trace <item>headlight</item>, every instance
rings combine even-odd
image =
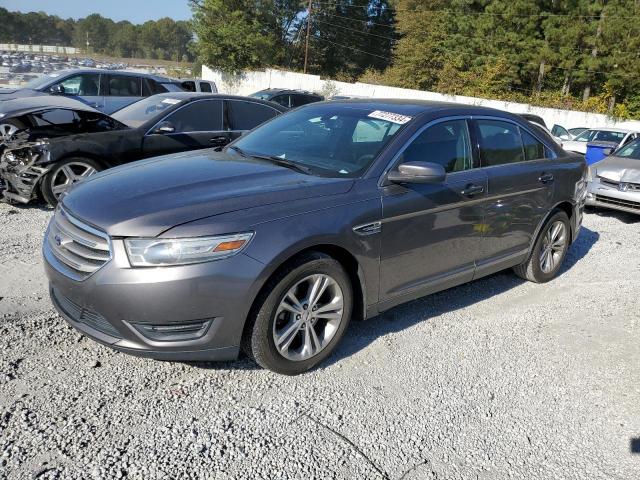
[[[172,266],[198,263],[227,258],[237,254],[247,245],[253,236],[253,232],[229,235],[208,237],[170,239],[146,238],[137,238],[125,239],[125,244],[130,264],[135,267]]]

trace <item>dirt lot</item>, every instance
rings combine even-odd
[[[370,321],[352,324],[337,353],[319,369],[292,379],[261,370],[245,358],[233,363],[190,365],[132,358],[98,345],[76,333],[57,316],[49,302],[41,265],[40,245],[50,210],[0,206],[0,478],[23,479],[129,478],[134,479],[187,478],[486,479],[640,479],[640,454],[632,453],[631,442],[640,435],[640,218],[605,212],[588,214],[578,242],[572,246],[562,275],[549,285],[525,283],[507,272],[404,305]]]

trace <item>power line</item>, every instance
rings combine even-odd
[[[448,9],[440,9],[440,10],[416,8],[413,9],[409,8],[402,9],[389,6],[386,8],[391,11],[400,12],[432,13],[439,14],[439,13],[454,14],[460,16],[488,16],[511,17],[553,17],[572,18],[595,19],[599,19],[601,15],[586,15],[564,14],[545,13],[531,14],[518,14],[491,12],[464,12]],[[364,8],[368,10],[372,8],[372,4],[362,4],[358,5],[348,4],[343,4],[335,2],[322,1],[316,0],[315,3],[343,8]],[[640,15],[630,15],[628,16],[607,16],[606,18],[611,20],[620,19],[640,19]]]
[[[393,41],[397,41],[397,39],[395,38],[364,31],[355,29],[348,27],[331,23],[316,19],[314,19],[315,22],[347,30],[366,35],[368,35],[388,40]]]
[[[323,41],[330,43],[334,45],[362,53],[380,58],[387,60],[390,60],[390,57],[380,55],[369,52],[353,47],[350,46],[337,43],[322,37],[316,36],[315,39]]]
[[[368,35],[393,41],[398,41],[399,39],[387,36],[364,31],[320,20],[316,17],[313,21],[348,30],[365,35]],[[451,33],[449,34],[445,34],[446,37],[461,37],[472,40],[481,40],[477,37],[471,36],[460,33]],[[609,51],[608,54],[616,54],[639,55],[640,51],[624,51],[616,50],[614,51]],[[346,20],[358,22],[371,23],[367,21],[348,17],[327,14],[323,12],[323,14]],[[545,42],[547,46],[555,46],[560,48],[564,48],[564,44],[552,42],[544,39],[534,39],[540,41]],[[586,50],[579,48],[571,48],[566,51],[580,53],[590,53],[591,47],[590,45]],[[393,26],[382,24],[375,24],[378,25],[385,26],[391,28]],[[562,52],[552,52],[556,54],[562,54]]]

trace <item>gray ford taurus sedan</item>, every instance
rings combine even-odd
[[[230,144],[223,151],[207,150],[154,158],[105,171],[73,187],[60,203],[49,226],[43,249],[53,303],[70,324],[95,340],[127,353],[174,361],[235,359],[241,348],[264,367],[289,375],[307,371],[331,354],[351,320],[369,318],[395,305],[511,267],[523,278],[544,283],[557,275],[569,246],[579,233],[586,191],[586,169],[583,157],[566,153],[549,136],[517,116],[491,109],[442,103],[392,100],[358,100],[311,104],[274,119]]]

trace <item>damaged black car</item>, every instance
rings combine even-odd
[[[105,169],[133,161],[160,155],[205,148],[224,146],[245,132],[282,113],[286,109],[277,104],[252,98],[226,95],[210,95],[197,93],[178,92],[157,95],[144,99],[108,116],[77,102],[73,105],[57,105],[26,111],[19,115],[12,114],[12,120],[19,128],[4,140],[4,150],[0,159],[0,188],[5,201],[27,203],[39,197],[52,206],[56,204],[59,198],[71,185]]]

